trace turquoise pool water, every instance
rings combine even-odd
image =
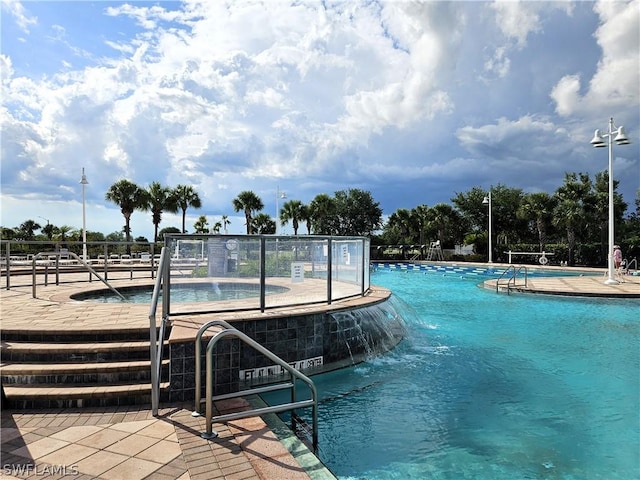
[[[258,298],[260,294],[260,286],[255,284],[243,283],[206,282],[206,283],[171,284],[170,298],[172,303],[191,303]],[[76,300],[104,303],[150,303],[152,298],[153,286],[142,286],[140,287],[127,287],[118,289],[124,300],[110,290],[102,289],[96,292],[85,292],[73,295],[72,298]],[[265,285],[265,295],[287,292],[288,288],[275,285]]]
[[[319,411],[319,456],[340,479],[437,479],[512,480],[518,479],[625,480],[640,478],[640,303],[636,300],[600,300],[500,294],[476,286],[486,275],[451,274],[434,271],[407,271],[380,269],[372,273],[371,283],[391,288],[398,302],[404,303],[410,335],[393,351],[357,366],[314,377],[321,400]]]

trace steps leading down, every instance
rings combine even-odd
[[[1,351],[0,376],[7,404],[2,407],[21,409],[99,407],[151,403],[151,375],[149,333],[148,329],[133,329],[113,330],[100,331],[75,331],[39,332],[1,330]],[[161,398],[165,397],[168,390],[169,364],[168,349],[165,344],[161,373]]]

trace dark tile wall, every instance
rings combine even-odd
[[[235,327],[288,363],[323,356],[322,372],[357,363],[370,356],[392,349],[405,335],[404,322],[394,313],[388,313],[393,307],[385,303],[348,311],[242,321],[232,323]],[[214,369],[214,390],[216,395],[237,391],[241,388],[240,370],[273,366],[272,361],[238,339],[223,338],[217,344],[213,353]],[[195,398],[195,346],[193,341],[187,343],[170,343],[170,401],[189,401]],[[205,395],[206,351],[208,339],[202,342],[202,399]]]

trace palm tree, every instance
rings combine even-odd
[[[418,241],[421,246],[425,244],[425,231],[428,226],[429,222],[429,208],[426,204],[422,204],[417,206],[411,210],[411,214],[413,221],[414,225],[418,228]]]
[[[300,219],[305,222],[307,230],[307,234],[309,235],[311,234],[312,220],[311,215],[311,211],[308,205],[302,204],[301,207]]]
[[[404,208],[400,208],[390,215],[387,222],[387,228],[397,234],[396,239],[396,243],[404,244],[413,242],[410,236],[412,219],[410,211]]]
[[[337,229],[337,220],[336,203],[333,198],[326,194],[319,194],[313,199],[309,205],[309,210],[313,233],[317,235],[333,235]]]
[[[208,233],[208,221],[205,215],[201,215],[198,219],[194,224],[193,226],[195,231],[195,233]]]
[[[252,231],[258,234],[275,234],[276,230],[276,223],[268,214],[264,213],[259,213],[252,220]]]
[[[291,220],[294,231],[294,235],[298,235],[299,222],[303,216],[303,206],[301,201],[297,200],[291,200],[284,203],[279,213],[279,215],[281,222],[281,226],[284,226]]]
[[[536,228],[538,233],[540,252],[544,251],[547,240],[547,231],[551,221],[556,203],[554,197],[545,192],[538,192],[525,195],[517,214],[521,218],[535,221]]]
[[[27,220],[21,224],[18,228],[20,236],[25,240],[33,240],[35,235],[35,231],[43,228],[38,223],[32,220]]]
[[[454,239],[454,226],[459,220],[459,213],[449,205],[444,203],[438,203],[429,209],[431,222],[437,231],[437,237],[440,242],[440,245],[445,245],[449,239]]]
[[[227,226],[231,223],[227,215],[223,215],[222,218],[222,224],[224,231],[225,234],[227,234]]]
[[[172,201],[175,201],[177,206],[182,210],[182,233],[186,233],[185,225],[186,211],[188,207],[201,208],[202,205],[201,200],[198,194],[192,186],[184,185],[180,184],[172,192]]]
[[[127,243],[131,241],[131,234],[130,221],[132,213],[137,209],[141,209],[146,203],[147,199],[147,195],[145,190],[129,180],[123,179],[111,185],[104,198],[118,205],[120,208],[125,220],[124,231]],[[130,246],[127,244],[127,251],[130,252]]]
[[[68,225],[62,225],[62,226],[58,228],[58,230],[59,240],[64,243],[65,242],[69,239],[69,234],[75,230],[74,228]]]
[[[172,194],[172,191],[169,187],[163,186],[158,182],[152,182],[146,192],[147,194],[147,203],[142,210],[150,210],[152,214],[152,219],[154,226],[154,242],[158,242],[158,235],[159,225],[162,219],[162,214],[165,210],[172,213],[176,213],[178,209],[175,199]]]
[[[211,229],[212,233],[217,234],[219,234],[221,229],[222,229],[222,223],[221,221],[217,221],[212,227]]]
[[[54,225],[50,223],[46,223],[48,224],[40,230],[44,233],[50,241],[53,239],[53,236],[58,234],[59,232],[59,228]]]
[[[237,198],[233,199],[233,206],[235,211],[238,212],[243,211],[245,215],[247,234],[253,234],[253,227],[252,220],[253,214],[263,209],[264,205],[261,199],[252,191],[244,191],[239,194]]]
[[[590,212],[589,211],[589,198],[592,188],[592,184],[588,174],[579,173],[579,179],[577,174],[573,173],[565,173],[564,184],[557,189],[555,193],[557,204],[554,210],[553,225],[566,230],[568,247],[568,265],[573,266],[575,262],[574,255],[577,235],[583,227],[589,223]]]

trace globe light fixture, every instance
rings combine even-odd
[[[610,117],[608,132],[602,134],[599,129],[595,130],[594,136],[590,143],[596,148],[600,148],[608,146],[608,179],[609,185],[608,214],[609,218],[608,233],[608,256],[607,254],[608,267],[607,278],[604,283],[610,285],[614,285],[619,283],[614,276],[614,260],[613,256],[614,240],[614,190],[613,167],[613,143],[620,145],[625,145],[630,143],[625,133],[623,125],[616,129],[614,125],[614,118]]]
[[[488,196],[485,196],[482,203],[488,206],[489,217],[488,218],[488,263],[493,263],[492,260],[492,195],[490,187]]]
[[[83,251],[82,255],[83,261],[87,262],[87,256],[86,223],[86,219],[85,196],[85,187],[89,183],[86,177],[84,167],[82,169],[82,175],[80,183],[82,184],[82,212],[83,234],[83,246],[82,251]]]

